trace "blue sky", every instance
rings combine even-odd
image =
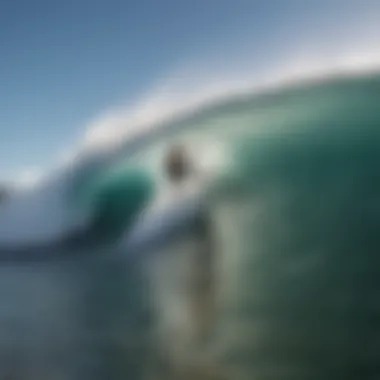
[[[109,108],[141,97],[155,82],[186,62],[213,54],[223,60],[235,55],[237,61],[240,53],[244,57],[248,48],[256,61],[265,66],[265,59],[275,59],[276,55],[262,57],[261,51],[268,45],[275,47],[272,51],[290,49],[286,42],[292,34],[301,38],[304,32],[314,30],[315,34],[323,34],[324,30],[318,27],[318,20],[322,18],[328,25],[337,22],[336,16],[351,9],[353,16],[364,7],[375,7],[376,2],[324,1],[188,0],[67,0],[63,1],[47,0],[2,0],[0,7],[0,180],[27,167],[47,167],[53,159],[75,143],[82,136],[87,123]]]

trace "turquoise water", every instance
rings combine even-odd
[[[165,380],[171,378],[162,368],[151,366],[167,354],[173,364],[187,366],[198,355],[211,360],[221,379],[245,380],[374,379],[380,377],[380,322],[379,195],[380,129],[380,75],[358,77],[338,78],[229,99],[158,127],[143,138],[127,142],[117,151],[82,164],[72,176],[67,188],[68,205],[91,210],[96,216],[96,237],[107,239],[108,247],[100,246],[89,255],[73,257],[65,263],[40,263],[33,267],[3,268],[2,289],[14,289],[2,297],[13,307],[0,309],[1,334],[7,337],[0,351],[0,368],[8,376],[23,366],[30,369],[18,378],[53,378],[63,368],[62,379],[144,379],[151,370]],[[139,218],[144,215],[148,200],[153,199],[162,180],[160,163],[167,147],[179,140],[195,148],[196,157],[212,169],[206,212],[210,221],[216,256],[216,310],[209,340],[190,348],[186,307],[187,299],[184,283],[194,253],[199,249],[197,237],[191,228],[139,260],[127,261],[131,252],[115,253],[115,247]],[[9,352],[18,352],[18,361],[12,364],[8,361]],[[25,314],[24,329],[30,335],[18,333]],[[29,347],[35,354],[27,363]]]
[[[215,336],[212,346],[222,373],[232,379],[372,379],[378,377],[380,325],[379,321],[380,215],[378,207],[380,184],[379,168],[380,156],[380,76],[370,76],[330,81],[229,102],[194,116],[177,129],[157,139],[130,160],[153,166],[161,149],[177,138],[187,141],[207,139],[211,147],[214,141],[222,146],[226,159],[215,180],[209,208],[214,227],[218,259],[218,311],[215,322]]]
[[[220,223],[220,252],[224,259],[219,334],[224,337],[223,361],[232,378],[245,379],[370,379],[378,377],[379,303],[380,288],[379,273],[379,233],[380,217],[378,206],[380,184],[379,167],[380,151],[379,118],[380,84],[378,76],[350,80],[303,89],[269,109],[272,117],[287,103],[288,117],[264,122],[260,133],[251,138],[248,134],[237,135],[232,149],[233,165],[228,168],[220,184],[221,197],[218,203],[221,214],[216,217],[216,223]]]

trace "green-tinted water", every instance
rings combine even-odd
[[[335,79],[243,98],[235,98],[158,129],[141,142],[127,145],[104,162],[81,167],[74,175],[68,194],[71,206],[79,204],[95,216],[95,237],[112,244],[90,255],[74,257],[63,265],[55,263],[41,264],[34,268],[22,267],[2,268],[3,303],[11,306],[0,309],[3,348],[0,352],[0,368],[6,376],[17,374],[17,368],[30,368],[18,378],[54,378],[60,365],[64,370],[60,377],[67,379],[145,379],[155,358],[174,352],[173,361],[181,361],[186,354],[183,343],[187,342],[187,294],[183,287],[199,236],[191,235],[191,230],[140,260],[128,261],[129,251],[123,256],[112,254],[122,232],[129,229],[152,197],[162,177],[159,171],[162,154],[172,142],[180,139],[192,147],[201,161],[216,160],[218,170],[210,188],[207,212],[211,220],[216,258],[216,311],[213,330],[207,346],[221,379],[242,380],[377,379],[380,375],[380,318],[379,205],[380,179],[379,172],[380,150],[380,76]],[[188,351],[202,356],[205,343]],[[8,361],[9,353],[16,352],[16,363]],[[30,350],[34,352],[33,360],[24,364]],[[163,371],[162,380],[170,378]]]
[[[380,76],[344,79],[234,100],[204,111],[159,133],[135,153],[126,155],[126,162],[132,166],[138,164],[157,176],[158,160],[170,142],[180,139],[193,146],[205,140],[212,150],[214,144],[221,147],[224,157],[212,191],[209,210],[215,231],[218,274],[216,328],[216,334],[212,343],[220,370],[231,379],[279,380],[314,379],[372,379],[378,376],[380,325],[378,321],[380,286],[379,274],[380,216],[378,207],[380,184],[379,168],[380,154]],[[183,298],[177,298],[165,287],[160,297],[172,298],[180,309]],[[190,249],[188,244],[171,253],[175,255]],[[173,280],[172,287],[180,286],[181,279]]]

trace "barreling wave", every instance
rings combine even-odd
[[[44,232],[55,226],[53,238],[60,235],[72,218],[89,211],[77,201],[85,197],[91,184],[116,167],[140,168],[151,173],[156,182],[160,182],[160,157],[169,144],[175,141],[183,141],[191,148],[195,148],[194,157],[198,157],[200,164],[211,165],[217,164],[225,176],[238,183],[237,177],[248,179],[252,175],[242,169],[256,167],[260,153],[268,151],[268,142],[281,139],[285,142],[304,137],[305,147],[313,143],[313,132],[320,139],[321,135],[332,142],[338,139],[343,141],[352,135],[359,139],[363,135],[376,135],[378,122],[378,96],[380,76],[372,73],[367,75],[332,77],[321,80],[311,80],[259,93],[237,95],[212,104],[208,103],[189,113],[152,127],[138,136],[120,143],[118,147],[109,151],[87,156],[75,166],[56,175],[51,182],[34,190],[40,202],[40,219],[47,219],[38,229],[43,239]],[[3,260],[8,261],[17,256],[17,249],[4,249],[0,253]],[[2,228],[4,234],[9,231],[17,236],[18,232],[10,231],[9,213],[3,213],[5,220],[0,222],[9,229]],[[238,161],[234,155],[245,145],[246,159]],[[52,245],[45,242],[42,246],[29,250],[33,251],[48,252]],[[28,208],[28,202],[20,203],[21,212]],[[61,239],[62,243],[58,243],[57,248],[65,246],[66,242]],[[33,222],[26,232],[33,233]],[[28,257],[26,246],[23,254],[19,257]],[[49,198],[52,198],[54,207],[49,206]],[[47,253],[34,256],[48,257]],[[32,194],[29,204],[36,198]],[[17,229],[17,217],[15,217],[15,228]],[[42,214],[45,209],[46,215]]]
[[[379,378],[379,320],[379,236],[380,86],[380,74],[362,76],[333,78],[252,95],[245,95],[203,108],[196,113],[165,123],[134,139],[123,142],[118,149],[89,159],[51,184],[35,189],[39,200],[30,219],[1,220],[0,233],[3,239],[13,233],[13,242],[26,241],[38,231],[42,241],[46,241],[47,227],[51,239],[65,231],[65,214],[76,210],[81,199],[91,195],[94,186],[111,177],[118,190],[116,194],[127,202],[112,204],[112,212],[125,211],[132,215],[145,210],[127,191],[147,189],[142,172],[159,181],[161,155],[172,142],[180,140],[195,150],[195,158],[212,168],[216,176],[210,188],[209,209],[216,240],[218,309],[215,317],[211,347],[195,347],[200,353],[211,352],[213,364],[223,379],[277,379],[286,380]],[[188,359],[185,335],[171,333],[186,328],[186,296],[183,291],[183,274],[194,250],[194,238],[183,241],[175,230],[177,240],[155,255],[145,255],[144,265],[153,257],[152,272],[141,273],[133,261],[126,265],[129,247],[139,253],[139,248],[126,245],[124,256],[112,255],[112,248],[120,241],[115,236],[109,247],[70,246],[49,244],[10,250],[0,248],[0,263],[21,261],[24,265],[0,266],[3,293],[0,311],[0,378],[39,379],[63,378],[68,379],[145,379],[148,366],[167,350],[174,354],[174,360]],[[164,338],[157,343],[156,329],[162,328]],[[106,190],[110,199],[115,194],[112,186]],[[7,211],[24,211],[28,204]],[[40,260],[45,264],[31,267],[31,262]],[[20,230],[5,229],[11,223]],[[70,256],[65,263],[55,259]],[[126,175],[131,169],[138,177]]]

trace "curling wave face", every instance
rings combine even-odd
[[[373,378],[378,376],[380,326],[377,321],[379,282],[378,230],[380,216],[378,212],[380,140],[380,75],[337,78],[266,93],[232,99],[161,127],[133,141],[128,141],[116,151],[84,163],[68,176],[60,198],[68,210],[77,210],[79,204],[90,216],[97,215],[96,236],[108,236],[107,246],[88,247],[89,255],[80,255],[86,251],[86,244],[65,262],[14,264],[1,267],[3,296],[0,322],[0,365],[0,378],[51,378],[57,374],[67,379],[144,378],[148,362],[155,357],[154,332],[158,319],[168,337],[177,328],[187,329],[174,314],[186,316],[183,292],[173,293],[173,288],[181,284],[183,265],[194,252],[194,238],[182,231],[169,235],[156,253],[154,243],[148,249],[157,256],[143,255],[141,261],[127,259],[140,248],[128,246],[128,235],[139,216],[144,217],[148,202],[154,198],[156,185],[161,183],[159,159],[172,142],[180,140],[198,149],[200,162],[214,175],[207,192],[207,208],[214,232],[217,271],[215,330],[208,351],[222,379],[340,379]],[[132,202],[136,207],[128,209],[128,188],[138,189],[137,183],[149,183],[152,178],[154,185],[143,186],[145,197]],[[170,348],[160,339],[161,351],[175,351],[188,338],[181,334],[170,340]],[[147,174],[147,182],[141,181],[141,176],[128,176],[130,172]],[[115,247],[122,248],[123,255],[112,255]],[[26,332],[22,338],[17,328],[8,327],[18,325]],[[91,200],[95,183],[96,193],[96,203]],[[173,269],[161,271],[164,262]],[[109,208],[107,199],[117,200]],[[118,234],[109,233],[110,224]],[[120,197],[114,197],[114,184]],[[38,302],[26,302],[35,296]],[[119,245],[123,235],[126,245]],[[147,216],[144,223],[153,223]]]

